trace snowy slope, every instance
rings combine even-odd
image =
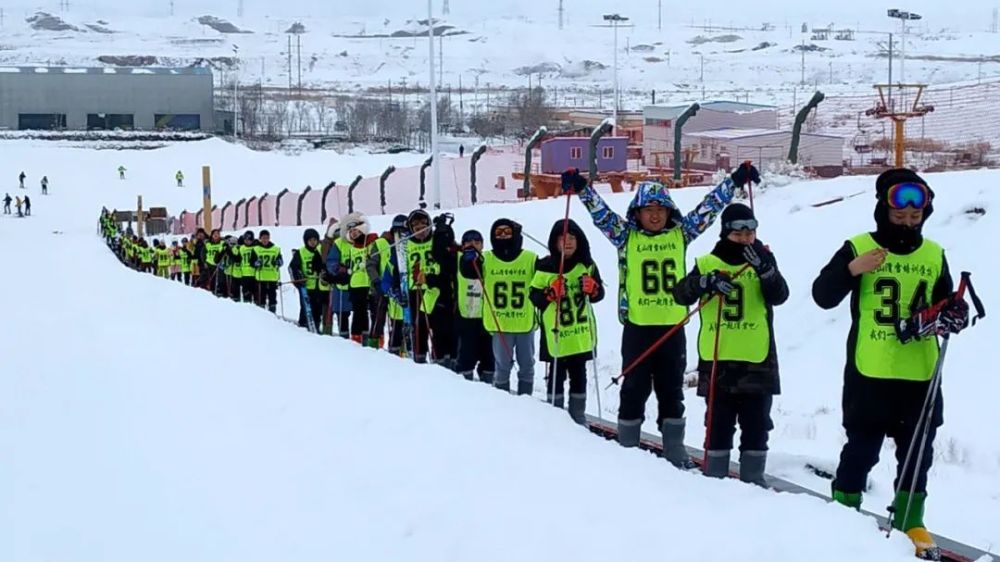
[[[237,2],[176,3],[174,17],[169,15],[167,2],[145,3],[126,10],[110,0],[75,3],[68,13],[41,6],[81,31],[37,31],[26,21],[38,7],[26,2],[20,9],[8,7],[8,21],[0,31],[0,65],[100,66],[101,56],[154,56],[160,66],[193,64],[204,58],[231,57],[237,44],[242,62],[238,75],[242,82],[283,88],[289,85],[286,32],[296,21],[305,25],[301,51],[303,86],[351,92],[371,88],[427,85],[428,46],[424,38],[388,38],[394,33],[420,31],[416,22],[427,17],[424,3],[400,0],[336,3],[309,1],[282,3],[248,2],[242,19],[233,14]],[[886,79],[886,32],[897,32],[896,56],[900,50],[898,21],[886,19],[884,10],[860,2],[787,6],[779,4],[756,6],[748,17],[743,4],[729,0],[714,4],[710,15],[699,5],[664,5],[662,30],[657,27],[657,3],[649,0],[638,5],[615,6],[634,25],[620,30],[618,49],[621,81],[627,108],[638,109],[656,88],[659,102],[681,103],[704,98],[738,98],[760,103],[792,104],[794,89],[869,93],[871,83]],[[462,81],[465,111],[495,103],[506,95],[498,88],[527,86],[530,73],[534,84],[540,79],[564,105],[610,105],[614,44],[612,30],[595,28],[612,5],[599,1],[567,2],[564,30],[557,28],[557,1],[476,2],[453,0],[449,16],[440,16],[441,1],[435,3],[442,22],[464,33],[445,37],[441,83],[456,92]],[[1000,35],[984,33],[993,5],[967,2],[960,11],[937,3],[909,7],[924,14],[925,20],[915,23],[907,41],[906,79],[911,82],[951,82],[998,74],[995,61],[975,57],[993,57],[1000,43]],[[864,30],[852,41],[814,41],[799,28],[804,21],[811,28],[830,26]],[[226,18],[246,33],[221,33],[197,22],[204,15]],[[965,57],[960,63],[916,60],[927,55]],[[801,56],[795,48],[806,42],[825,50]],[[293,46],[292,84],[298,83],[297,46]],[[228,67],[218,75],[220,83],[233,75]],[[99,25],[114,33],[93,32],[86,26]],[[760,30],[766,21],[774,29]],[[544,64],[547,70],[529,69]]]
[[[259,309],[218,300],[204,293],[126,270],[103,248],[93,229],[101,199],[115,196],[116,183],[78,175],[74,187],[37,200],[38,215],[30,219],[0,218],[6,262],[29,274],[0,276],[0,292],[8,296],[2,314],[0,393],[0,538],[4,561],[73,560],[79,561],[358,560],[619,560],[671,555],[689,560],[755,558],[779,561],[910,560],[911,546],[900,534],[886,542],[865,518],[811,498],[776,494],[731,482],[719,482],[672,470],[662,460],[598,440],[557,412],[532,400],[512,398],[434,367],[419,367],[339,340],[318,338],[278,321]],[[706,521],[724,519],[727,540],[717,540],[717,526]],[[837,549],[824,537],[837,537]]]
[[[261,192],[276,163],[308,179],[335,170],[385,166],[379,157],[326,155],[321,171],[309,162],[203,144],[192,154],[192,145],[145,152],[111,152],[9,143],[0,154],[0,169],[26,168],[31,186],[43,172],[53,179],[52,196],[33,195],[36,216],[27,221],[0,217],[0,238],[7,240],[9,262],[32,276],[2,276],[0,290],[12,297],[5,310],[0,344],[0,450],[11,451],[12,462],[0,463],[0,544],[15,544],[13,559],[117,559],[157,537],[164,557],[274,559],[282,548],[316,560],[321,552],[358,553],[365,542],[383,549],[365,559],[420,559],[424,553],[487,557],[538,556],[539,552],[593,560],[653,553],[652,546],[620,541],[599,518],[611,513],[636,513],[630,533],[677,539],[704,537],[705,521],[724,504],[738,550],[780,560],[826,560],[825,544],[793,542],[815,528],[845,544],[837,559],[884,559],[907,549],[899,542],[867,541],[866,524],[798,497],[774,500],[756,490],[675,474],[650,458],[602,444],[538,404],[497,395],[431,368],[419,368],[333,340],[318,340],[251,307],[218,301],[199,292],[126,271],[104,252],[93,234],[100,205],[131,205],[135,191],[180,206],[196,207],[199,194],[172,187],[172,169],[214,160],[231,171],[231,181],[215,184],[230,198]],[[772,247],[791,286],[792,299],[776,312],[775,321],[784,392],[775,402],[771,469],[820,491],[829,484],[805,472],[805,462],[832,469],[841,444],[839,396],[849,315],[845,307],[822,313],[809,299],[810,281],[846,237],[871,227],[871,178],[845,178],[775,188],[757,198],[761,237]],[[984,365],[993,325],[990,319],[954,340],[945,373],[946,424],[939,433],[927,520],[932,530],[990,551],[998,546],[1000,444],[988,429],[1000,425],[993,403],[1000,385]],[[975,241],[995,238],[996,171],[928,175],[939,196],[927,233],[945,246],[954,272],[972,269],[988,309],[996,311],[992,267]],[[543,240],[563,209],[561,200],[457,210],[455,229],[486,229],[497,216],[515,217],[534,236]],[[599,305],[601,389],[618,372],[620,335],[612,298]],[[574,202],[571,213],[586,229],[609,288],[616,284],[614,251],[591,226],[581,204]],[[878,511],[891,494],[892,448],[887,444],[865,507]],[[688,394],[689,444],[700,444],[703,407],[693,393]],[[301,228],[281,228],[274,235],[286,254],[301,244]],[[705,192],[701,188],[673,192],[680,208],[691,209]],[[735,554],[686,545],[681,555],[716,560]],[[507,521],[530,542],[500,541],[497,521]],[[112,169],[127,156],[132,176],[146,181],[117,182]],[[709,250],[719,231],[715,228],[693,244],[692,257]],[[617,394],[603,393],[606,419],[616,415]],[[862,192],[858,197],[817,209],[813,203]],[[662,505],[684,505],[685,517],[671,517]],[[650,496],[638,506],[618,492]],[[609,198],[619,211],[627,205],[627,194]],[[385,512],[381,529],[362,524]],[[295,317],[294,299],[288,298],[284,314]],[[964,213],[972,205],[987,210],[985,216]],[[387,227],[388,217],[372,217],[376,228]],[[607,486],[606,474],[628,474]],[[542,537],[557,537],[553,552]],[[590,412],[597,414],[592,383]],[[698,323],[687,328],[690,345]],[[375,435],[389,440],[373,447]]]

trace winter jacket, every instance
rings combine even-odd
[[[749,394],[780,394],[780,380],[773,325],[773,307],[780,305],[787,301],[789,294],[788,286],[775,262],[774,274],[768,278],[760,280],[766,311],[768,329],[771,335],[768,354],[764,361],[758,364],[740,361],[718,361],[716,375],[716,388],[725,392]],[[673,293],[677,304],[693,305],[707,293],[699,284],[700,277],[711,272],[707,271],[700,271],[696,264],[687,276],[674,287]],[[746,264],[746,260],[742,253],[744,246],[740,244],[724,239],[717,243],[711,254],[730,265],[739,266]],[[698,396],[708,396],[713,362],[699,359]]]
[[[590,213],[594,224],[618,250],[619,274],[620,281],[618,302],[619,320],[624,324],[628,322],[629,299],[625,287],[628,239],[632,234],[641,231],[635,215],[637,210],[654,200],[668,207],[670,215],[668,227],[664,232],[674,228],[681,228],[685,244],[689,244],[699,236],[711,225],[722,210],[733,199],[734,185],[731,178],[727,178],[712,190],[694,210],[682,216],[663,186],[655,182],[644,182],[640,184],[624,218],[614,212],[591,185],[586,186],[580,194],[580,198]]]
[[[813,299],[822,309],[834,309],[849,295],[852,322],[847,341],[847,359],[844,371],[844,385],[842,399],[845,427],[889,432],[899,424],[916,420],[921,410],[929,382],[871,378],[862,375],[855,365],[855,353],[858,337],[860,276],[852,276],[848,267],[855,257],[854,250],[849,242],[845,242],[821,271],[812,288]],[[947,259],[943,257],[941,271],[932,289],[932,301],[937,302],[949,296],[954,289]],[[906,255],[913,252],[916,248],[904,248],[892,243],[888,237],[877,231],[870,234],[879,245],[893,253]],[[939,426],[943,421],[943,395],[939,394],[933,418],[934,425]]]

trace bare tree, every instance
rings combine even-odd
[[[509,109],[515,125],[521,134],[530,134],[540,127],[549,125],[553,118],[552,106],[548,103],[545,89],[541,87],[536,87],[526,91],[511,93],[508,102]]]

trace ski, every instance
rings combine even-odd
[[[974,562],[989,554],[979,549],[938,535],[932,535],[940,551],[940,560],[947,562]],[[786,480],[769,475],[765,475],[769,490],[779,492],[808,495],[831,502],[831,498],[825,494],[817,492]],[[591,432],[608,440],[615,440],[617,436],[617,427],[612,423],[587,414],[587,425]],[[661,456],[662,452],[662,439],[658,436],[643,432],[640,438],[639,449]],[[860,513],[875,518],[878,523],[878,528],[884,532],[888,524],[886,517],[862,509]],[[700,466],[703,458],[703,450],[688,446],[688,452],[694,462]],[[739,478],[738,463],[730,463],[730,477]]]
[[[409,270],[407,258],[407,243],[409,236],[403,237],[397,232],[395,235],[395,249],[400,280],[400,290],[401,294],[399,303],[402,308],[403,316],[402,353],[404,357],[409,356],[414,348],[412,339],[412,316],[408,301],[409,297]]]

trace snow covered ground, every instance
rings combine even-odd
[[[31,1],[15,0],[0,31],[0,65],[35,65],[100,66],[99,57],[155,57],[155,66],[186,66],[207,58],[232,57],[235,44],[242,62],[237,74],[242,82],[282,88],[289,86],[287,30],[297,21],[306,27],[300,38],[303,86],[344,90],[427,85],[427,40],[419,37],[390,37],[395,33],[421,32],[417,22],[427,17],[426,4],[404,0],[329,3],[310,0],[280,3],[247,1],[243,18],[234,13],[237,2],[136,2],[126,8],[110,0],[84,0],[63,11]],[[632,20],[619,31],[618,55],[626,108],[637,109],[655,88],[660,102],[682,103],[693,99],[736,98],[753,102],[792,104],[795,89],[821,88],[828,94],[843,91],[868,93],[873,82],[886,79],[887,32],[896,32],[896,57],[902,49],[898,21],[885,18],[885,10],[857,0],[834,4],[758,5],[747,15],[745,4],[729,0],[713,4],[710,15],[699,5],[663,4],[662,29],[658,27],[657,2],[649,1],[613,7]],[[542,83],[565,105],[611,105],[614,47],[612,30],[596,28],[611,5],[599,1],[566,2],[565,29],[558,30],[558,3],[527,0],[492,2],[450,0],[451,14],[442,16],[443,1],[435,2],[437,16],[457,34],[445,37],[441,83],[456,93],[462,80],[465,110],[484,106],[505,96],[497,89]],[[959,8],[931,2],[909,2],[907,8],[922,13],[925,19],[914,23],[907,39],[906,81],[938,83],[977,79],[997,73],[995,55],[1000,35],[986,32],[993,4],[970,3]],[[812,40],[812,28],[859,29],[854,41]],[[29,20],[40,7],[61,20],[66,29],[55,31]],[[227,19],[243,33],[222,33],[197,21],[202,15]],[[293,43],[292,84],[298,84],[298,46]],[[927,56],[959,57],[949,62],[919,60]],[[217,79],[231,79],[232,73],[225,64]],[[814,45],[804,58],[796,47]],[[803,22],[811,31],[802,34]]]
[[[376,173],[387,163],[381,156],[323,154],[323,161],[254,153],[211,141],[142,152],[96,151],[48,144],[6,143],[0,151],[0,169],[11,171],[1,190],[15,195],[18,168],[28,172],[35,217],[26,220],[0,216],[0,234],[11,273],[0,277],[0,294],[7,295],[0,338],[0,540],[7,560],[279,560],[469,560],[610,560],[670,554],[696,560],[747,558],[795,560],[909,560],[910,545],[898,534],[888,543],[872,530],[873,522],[821,502],[678,473],[658,459],[597,440],[542,403],[508,397],[433,367],[420,367],[334,339],[313,337],[260,311],[123,269],[94,236],[100,206],[132,206],[136,192],[172,206],[197,207],[200,192],[172,187],[174,169],[216,163],[216,192],[233,199],[271,189],[284,176],[315,185],[367,165]],[[846,237],[871,227],[872,178],[843,178],[774,188],[756,198],[762,238],[773,248],[793,296],[775,315],[784,393],[775,403],[771,470],[823,491],[829,483],[807,473],[805,463],[834,467],[842,440],[839,401],[849,311],[820,312],[808,296],[813,277]],[[954,339],[945,371],[945,425],[939,434],[926,520],[932,530],[990,551],[1000,546],[1000,444],[990,429],[1000,425],[1000,413],[993,407],[1000,385],[987,366],[992,320]],[[926,233],[944,245],[954,272],[971,269],[988,309],[996,311],[992,264],[978,254],[996,234],[997,171],[929,175],[939,197]],[[456,230],[487,229],[497,216],[513,217],[542,240],[564,209],[560,200],[456,210]],[[620,370],[620,335],[612,298],[599,305],[601,389]],[[609,288],[617,284],[613,249],[591,226],[581,204],[574,202],[571,215],[585,227]],[[891,445],[874,472],[866,507],[879,512],[891,493]],[[693,393],[688,394],[689,444],[700,445],[703,407]],[[301,228],[281,228],[274,233],[286,256],[301,243]],[[681,209],[693,208],[704,189],[674,191]],[[719,233],[717,226],[693,244],[692,257],[708,251]],[[603,393],[604,417],[615,418],[617,394]],[[49,175],[52,195],[43,198],[35,187],[41,174]],[[810,205],[860,191],[862,195],[818,209]],[[120,162],[129,167],[130,180],[119,183],[114,170]],[[611,196],[612,206],[623,211],[629,195]],[[286,316],[295,316],[293,299],[286,299]],[[388,217],[373,217],[375,227],[386,227]],[[591,413],[598,414],[591,384]],[[727,541],[715,536],[724,524]],[[687,329],[693,343],[696,323]]]

